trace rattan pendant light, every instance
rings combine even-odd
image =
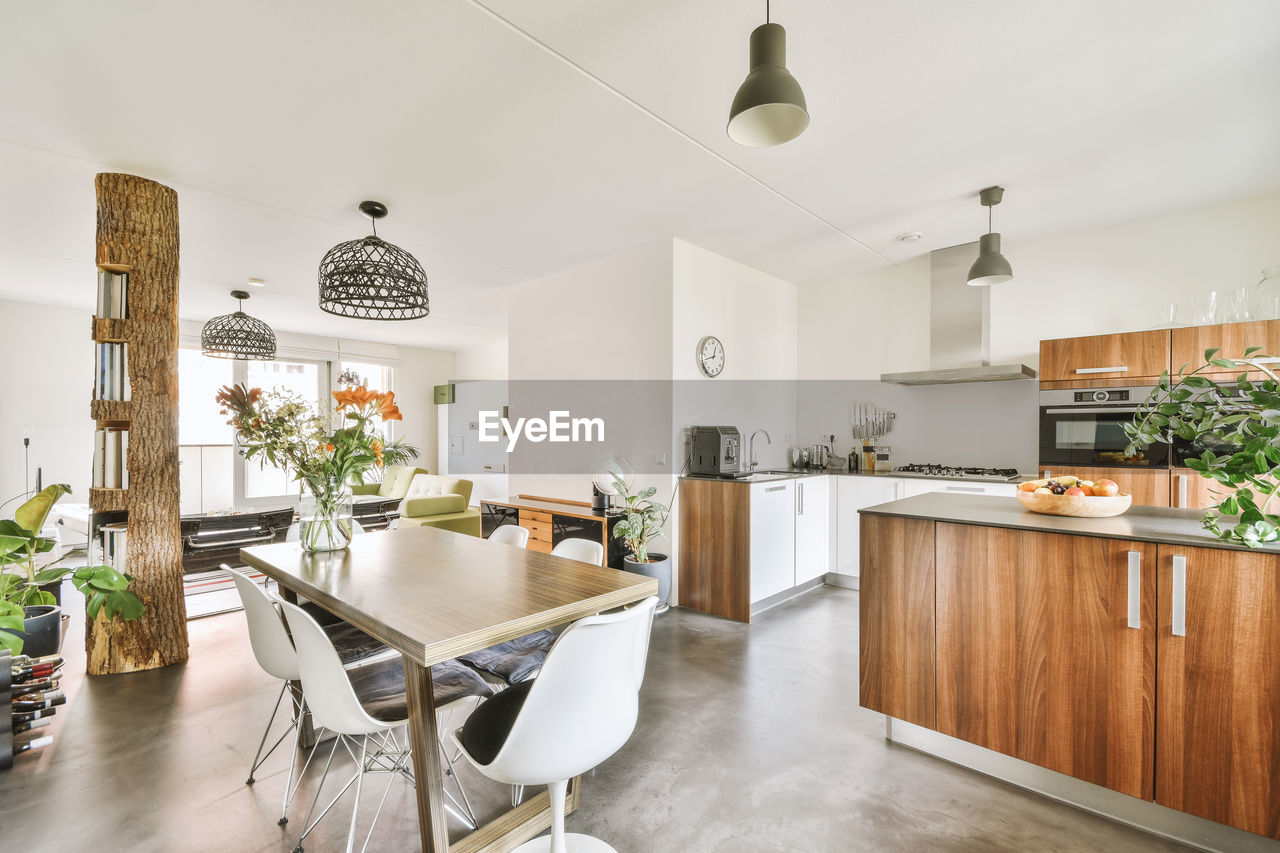
[[[359,210],[373,221],[373,235],[337,245],[326,253],[318,269],[319,307],[326,312],[340,316],[380,320],[404,320],[425,317],[430,313],[426,272],[412,254],[379,238],[376,233],[376,221],[388,214],[387,206],[375,201],[362,201]]]
[[[211,318],[204,326],[201,333],[202,353],[207,356],[243,360],[273,360],[276,356],[276,339],[273,331],[266,323],[244,313],[239,306],[236,312]],[[241,302],[249,298],[251,294],[242,290],[231,291],[231,296]]]

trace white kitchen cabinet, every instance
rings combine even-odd
[[[868,476],[837,476],[836,513],[836,572],[854,576],[859,575],[859,510],[868,507],[892,501],[904,496],[903,479]]]
[[[1010,483],[980,482],[966,481],[960,482],[934,479],[916,478],[904,478],[904,498],[921,494],[941,492],[960,494],[970,494],[1015,497],[1016,484]]]
[[[792,588],[796,582],[795,568],[796,552],[796,479],[753,482],[750,486],[750,599],[752,603]]]
[[[801,584],[814,579],[823,577],[830,569],[830,493],[832,476],[821,475],[799,478],[796,482],[795,515],[795,584]]]

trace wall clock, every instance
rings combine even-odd
[[[713,336],[705,336],[698,343],[695,354],[698,366],[701,372],[709,378],[715,378],[723,371],[725,363],[725,352],[724,347],[720,340]]]

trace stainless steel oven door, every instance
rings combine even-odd
[[[1122,425],[1132,422],[1139,403],[1147,397],[1151,388],[1140,387],[1123,389],[1071,389],[1042,392],[1040,411],[1040,440],[1039,457],[1041,465],[1108,467],[1166,467],[1170,450],[1167,445],[1157,444],[1138,450],[1132,457],[1124,454],[1128,441]]]

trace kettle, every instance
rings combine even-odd
[[[809,459],[809,466],[813,468],[826,468],[829,460],[830,451],[825,445],[819,444],[815,444],[810,447],[808,451]]]

